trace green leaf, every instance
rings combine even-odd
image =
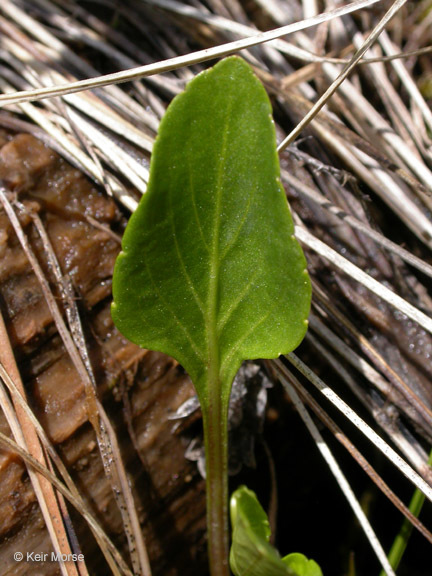
[[[230,555],[230,566],[235,576],[322,576],[321,568],[312,560],[308,560],[304,555],[296,553],[291,554],[281,559],[276,549],[269,544],[270,532],[269,522],[265,513],[253,492],[243,485],[232,494],[230,507],[232,528],[232,543]]]
[[[126,337],[143,347],[164,352],[176,358],[192,378],[202,404],[209,403],[209,381],[217,380],[222,386],[221,392],[228,398],[232,381],[243,359],[273,358],[293,350],[300,342],[306,332],[311,293],[304,255],[293,234],[293,225],[285,195],[279,180],[279,167],[271,108],[266,92],[247,64],[241,58],[231,57],[220,62],[213,68],[198,75],[170,105],[161,123],[151,162],[148,190],[131,218],[123,238],[123,250],[116,262],[113,281],[114,302],[112,312],[115,324]]]

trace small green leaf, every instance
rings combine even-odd
[[[296,553],[291,554],[281,559],[276,549],[269,544],[270,532],[269,522],[265,513],[253,492],[243,485],[232,494],[230,507],[232,528],[232,543],[230,555],[230,566],[235,576],[322,576],[321,568],[312,560],[308,560],[304,555]]]
[[[322,576],[322,572],[320,568],[317,563],[313,560],[309,560],[303,555],[299,553],[292,553],[281,559],[288,567],[292,569],[297,576]]]
[[[232,381],[243,360],[274,357],[292,350],[300,343],[306,331],[311,292],[304,256],[294,236],[293,225],[285,195],[279,180],[279,166],[270,103],[264,89],[247,64],[241,58],[231,57],[222,61],[190,82],[185,91],[174,99],[162,120],[152,156],[148,189],[130,220],[123,239],[123,250],[116,262],[113,281],[114,304],[111,311],[116,325],[125,336],[143,347],[164,352],[176,358],[188,372],[194,383],[202,404],[208,404],[209,381],[217,379],[222,385],[222,393],[228,397]]]

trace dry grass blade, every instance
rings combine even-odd
[[[366,154],[353,145],[349,140],[344,142],[338,135],[322,126],[315,126],[314,129],[328,145],[343,161],[358,178],[369,186],[398,216],[411,230],[416,236],[430,248],[432,248],[432,229],[430,221],[419,206],[410,196],[406,188],[400,180],[389,172],[386,166],[374,158],[373,152]],[[370,109],[362,111],[362,117],[367,118],[375,117]],[[378,125],[379,131],[385,134],[389,127]],[[349,95],[353,87],[349,86],[345,94]],[[350,94],[350,104],[354,102]]]
[[[365,355],[381,373],[373,374],[373,385],[379,388],[380,384],[384,380],[381,374],[386,377],[391,386],[386,383],[381,384],[381,391],[385,391],[388,399],[391,395],[393,403],[398,404],[397,396],[398,392],[412,408],[414,413],[417,417],[417,425],[422,426],[427,430],[431,430],[432,414],[430,409],[418,393],[417,395],[397,372],[386,362],[384,358],[344,315],[330,302],[319,286],[315,285],[316,302],[315,306],[320,306],[327,311],[327,313],[337,320],[340,324],[358,345]],[[350,363],[355,355],[350,349],[349,355],[343,342],[332,335],[333,342],[337,343],[335,348],[343,356],[345,348],[345,357],[349,357]],[[329,332],[318,319],[312,316],[312,323],[317,329],[318,325],[320,333]]]
[[[431,110],[427,105],[418,88],[412,80],[403,64],[396,59],[392,61],[392,65],[415,103],[419,108],[423,116],[425,122],[428,126],[430,131],[432,131],[432,114]],[[384,32],[380,39],[380,43],[383,49],[388,56],[395,56],[395,50],[387,33]]]
[[[52,473],[49,469],[44,467],[25,450],[2,433],[0,433],[0,443],[9,450],[19,455],[30,467],[36,471],[58,490],[62,495],[70,501],[89,523],[92,528],[100,534],[104,533],[94,522],[91,516],[87,514],[86,509],[79,500],[76,500],[73,494],[66,489],[58,479],[56,475]],[[115,563],[110,560],[110,566],[113,572],[114,576],[132,576],[132,573],[123,562],[123,571],[119,570]],[[111,548],[115,548],[109,541],[104,539],[103,542],[104,546],[110,544]]]
[[[156,74],[167,72],[184,66],[188,66],[216,58],[226,56],[244,49],[264,43],[269,41],[319,24],[374,4],[380,0],[357,0],[348,5],[330,12],[321,14],[311,19],[282,27],[274,31],[263,33],[246,39],[233,42],[211,49],[204,50],[182,57],[175,57],[164,62],[138,67],[132,70],[106,75],[97,79],[92,79],[75,82],[56,87],[50,87],[34,90],[24,91],[13,96],[0,96],[0,107],[8,105],[75,93],[82,91],[139,79]]]
[[[432,533],[426,529],[423,525],[410,511],[392,491],[379,475],[359,451],[355,447],[341,430],[322,408],[304,388],[291,372],[287,371],[285,366],[283,371],[280,366],[275,366],[285,390],[289,384],[289,386],[293,385],[300,399],[308,405],[319,418],[332,432],[337,439],[348,451],[370,478],[412,524],[428,541],[432,543]]]
[[[396,576],[379,541],[368,519],[346,478],[329,448],[310,416],[304,404],[291,384],[293,378],[292,374],[289,380],[283,375],[278,376],[286,392],[293,402],[304,423],[315,442],[320,452],[333,474],[337,482],[349,503],[367,538],[379,560],[383,569],[388,576]]]
[[[192,6],[182,4],[173,0],[143,0],[143,2],[152,6],[156,6],[170,11],[182,17],[191,18],[198,20],[205,23],[214,28],[223,30],[225,32],[231,32],[243,36],[256,35],[260,32],[245,25],[232,20],[215,15],[209,12],[204,12]],[[342,58],[335,58],[328,56],[321,56],[280,39],[269,42],[268,44],[283,53],[304,62],[317,63],[323,62],[341,64],[350,64],[350,60]],[[432,51],[432,47],[411,51],[413,52],[393,53],[388,56],[369,58],[363,57],[357,64],[359,65],[380,62],[386,62],[399,59],[403,59],[428,53]],[[305,10],[304,14],[305,18],[311,18],[317,15],[318,11],[314,9],[309,11]]]
[[[346,221],[351,227],[360,231],[388,250],[396,254],[407,263],[413,266],[428,276],[432,277],[432,266],[423,260],[410,253],[402,247],[396,244],[375,230],[366,225],[330,202],[325,197],[306,185],[296,177],[282,169],[282,179],[304,196],[321,205],[342,220]]]
[[[211,27],[239,35],[243,37],[256,36],[261,33],[259,31],[234,21],[203,11],[192,6],[182,4],[173,0],[144,0],[144,3],[152,6],[156,6],[172,12],[183,17],[191,18],[207,24]],[[335,59],[322,57],[312,53],[286,41],[277,39],[268,43],[266,47],[271,46],[283,53],[305,62],[327,62],[329,61],[339,63],[340,59]],[[306,18],[312,18],[318,14],[316,13],[309,16],[305,15]]]
[[[337,395],[298,358],[293,354],[286,356],[290,362],[329,400],[362,432],[419,490],[432,502],[432,487],[426,482],[378,435]],[[275,361],[279,367],[283,366],[279,361]]]
[[[333,365],[335,364],[331,349],[353,367],[370,382],[370,385],[380,391],[384,397],[395,405],[401,407],[414,418],[415,424],[426,429],[427,434],[430,430],[430,418],[428,418],[428,410],[420,398],[416,396],[412,389],[396,375],[386,372],[382,368],[382,359],[374,349],[370,350],[370,356],[377,360],[375,368],[349,346],[331,330],[326,327],[321,320],[312,314],[310,321],[312,331],[318,335],[325,345],[319,344],[312,335],[308,333],[308,339],[319,352]],[[360,387],[351,377],[347,376],[347,370],[338,365],[338,374],[343,371],[344,379],[353,392],[363,403],[367,402]],[[413,450],[402,451],[409,460]],[[420,474],[424,474],[424,462],[420,467],[416,466]],[[358,333],[353,332],[354,339],[359,337]],[[381,369],[388,379],[387,380],[377,368]],[[379,412],[378,405],[375,412]],[[409,447],[413,448],[413,441]],[[393,423],[393,432],[395,427]]]
[[[67,498],[88,523],[103,552],[112,571],[115,576],[132,576],[132,574],[116,548],[90,511],[88,507],[79,494],[76,486],[67,471],[65,466],[55,451],[45,432],[14,384],[4,366],[0,362],[0,377],[9,390],[15,401],[20,406],[34,426],[43,445],[65,481],[67,488],[63,485],[52,471],[42,465],[30,454],[6,437],[0,436],[2,443],[19,454],[33,469],[37,470]]]
[[[94,426],[97,432],[102,456],[107,475],[111,480],[114,493],[123,516],[125,532],[128,536],[134,570],[138,574],[151,574],[147,553],[136,514],[133,498],[130,492],[127,479],[121,461],[121,457],[115,433],[103,408],[99,401],[95,407],[90,399],[88,408],[96,410]],[[40,218],[36,214],[31,216],[43,241],[44,249],[58,285],[61,289],[61,295],[64,301],[69,325],[72,336],[87,371],[93,390],[98,389],[88,353],[78,310],[75,300],[72,286],[62,274],[61,269]]]
[[[393,305],[404,314],[416,321],[426,330],[432,334],[432,319],[422,312],[414,307],[403,299],[365,273],[325,244],[313,236],[302,227],[296,227],[296,236],[302,243],[326,258],[334,265],[347,273],[383,299]]]
[[[368,38],[358,50],[351,60],[322,96],[318,100],[310,111],[296,127],[284,140],[278,147],[278,150],[281,151],[294,141],[303,130],[309,124],[331,97],[352,71],[365,53],[374,43],[382,32],[387,24],[408,0],[396,0],[383,18],[370,34]]]
[[[67,511],[60,495],[56,494],[50,482],[30,469],[29,474],[52,541],[55,552],[58,557],[61,571],[64,576],[84,576],[88,574],[85,562],[76,563],[63,560],[63,557],[70,558],[73,552],[70,546],[67,531],[68,527],[73,530]],[[48,466],[46,456],[33,425],[20,405],[16,403],[13,409],[1,387],[1,405],[13,434],[19,445],[30,453],[41,466]],[[0,314],[0,362],[15,381],[15,385],[24,393],[23,385],[14,358],[13,353],[2,316]],[[79,553],[76,549],[73,553]]]

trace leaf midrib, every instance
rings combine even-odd
[[[217,325],[218,306],[220,282],[219,246],[220,238],[220,219],[222,199],[223,192],[222,183],[224,173],[225,159],[228,141],[228,127],[230,122],[233,100],[232,94],[227,103],[223,133],[222,149],[219,158],[219,162],[216,189],[216,200],[212,241],[212,248],[210,254],[210,269],[208,309],[207,325],[208,343],[208,377],[209,391],[214,393],[216,397],[220,394],[220,390],[216,383],[220,383],[220,358],[219,335]]]

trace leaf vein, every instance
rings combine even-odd
[[[164,304],[171,314],[177,325],[181,329],[185,335],[198,359],[202,362],[204,362],[203,356],[199,348],[194,341],[189,332],[184,326],[172,308],[162,294],[154,279],[153,275],[150,268],[148,264],[147,258],[143,258],[145,265],[147,271],[151,282],[156,293],[158,297]]]
[[[200,298],[195,289],[192,281],[188,273],[182,256],[180,250],[178,243],[176,232],[173,209],[172,205],[172,201],[171,190],[169,193],[169,220],[173,235],[174,242],[175,248],[175,253],[179,262],[182,273],[186,281],[186,283],[192,294],[204,318],[205,311],[204,306]]]
[[[235,301],[232,302],[226,312],[219,321],[219,325],[218,327],[220,333],[225,326],[232,315],[241,303],[253,285],[254,282],[259,273],[259,268],[257,267],[254,272],[249,282],[245,286]]]
[[[204,235],[199,216],[196,201],[196,194],[195,187],[192,180],[192,171],[191,160],[189,154],[187,156],[188,170],[189,186],[191,193],[191,200],[194,212],[194,214],[198,229],[204,245],[208,253],[211,253],[206,239]]]
[[[247,217],[250,211],[251,205],[251,194],[249,194],[247,206],[242,217],[242,219],[232,238],[226,247],[220,258],[221,262],[225,259],[227,255],[235,244],[238,239],[239,235],[247,220]]]
[[[244,333],[243,337],[238,340],[235,345],[230,348],[230,352],[225,358],[222,364],[221,369],[221,373],[223,372],[226,366],[231,360],[242,344],[253,332],[259,326],[267,320],[267,319],[272,313],[274,309],[274,305],[262,318],[253,325],[250,328],[246,333]]]

